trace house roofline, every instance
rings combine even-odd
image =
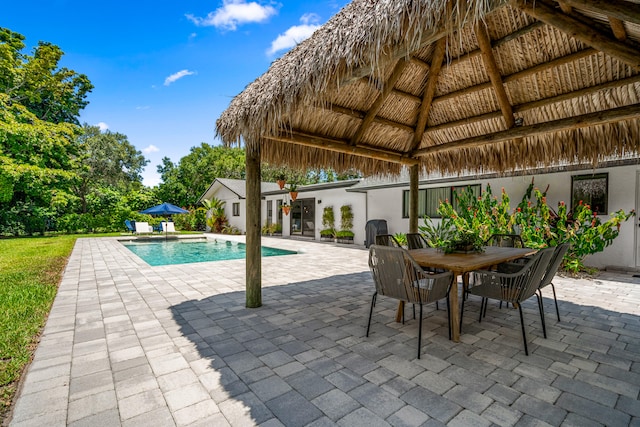
[[[597,168],[590,164],[575,164],[522,170],[500,173],[482,173],[478,174],[461,176],[419,180],[419,185],[450,183],[475,180],[538,175],[555,173],[587,170],[591,169],[593,170],[605,168],[618,167],[640,164],[640,157],[633,157],[635,158],[619,159],[606,161],[599,163]],[[364,185],[358,188],[346,189],[347,192],[358,192],[365,193],[371,190],[388,188],[407,187],[410,181],[405,181],[390,183],[379,183],[368,185]]]
[[[306,192],[320,190],[350,187],[357,184],[357,183],[361,182],[361,179],[354,179],[350,180],[347,180],[328,182],[298,186],[296,192]],[[261,192],[262,196],[286,194],[290,191],[283,189],[281,190],[269,191]]]

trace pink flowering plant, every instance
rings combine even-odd
[[[442,218],[437,224],[429,217],[424,217],[424,225],[419,228],[432,246],[441,248],[450,253],[462,241],[479,249],[492,234],[519,234],[527,247],[542,248],[568,242],[571,246],[564,259],[563,266],[565,270],[575,273],[585,270],[584,259],[588,255],[600,252],[610,245],[619,234],[621,224],[636,214],[633,210],[628,213],[621,209],[610,214],[605,222],[592,210],[590,206],[581,202],[570,212],[564,202],[559,203],[557,213],[547,205],[546,195],[548,188],[541,192],[532,181],[516,208],[511,210],[509,197],[503,188],[500,197],[493,196],[490,185],[480,196],[475,196],[470,188],[455,194],[457,209],[447,200],[441,201],[438,211]]]

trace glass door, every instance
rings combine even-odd
[[[299,199],[292,203],[291,214],[291,235],[299,235],[311,237],[315,237],[315,198],[309,199]]]

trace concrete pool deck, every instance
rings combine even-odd
[[[263,307],[255,309],[244,308],[245,262],[241,260],[150,267],[113,238],[79,239],[74,247],[40,343],[23,382],[12,416],[10,426],[250,426],[443,426],[541,426],[640,425],[640,279],[628,274],[602,273],[596,280],[556,279],[562,322],[557,321],[550,290],[544,292],[548,338],[543,338],[534,298],[523,305],[531,356],[524,354],[517,310],[499,308],[490,302],[486,319],[478,323],[479,300],[472,297],[466,305],[461,343],[447,340],[446,312],[425,305],[422,359],[416,360],[417,323],[408,313],[405,325],[394,323],[396,301],[380,297],[374,310],[370,337],[364,337],[373,286],[367,264],[367,251],[361,247],[264,237],[263,245],[302,252],[263,259]]]

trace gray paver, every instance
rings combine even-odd
[[[395,324],[396,301],[382,298],[377,302],[371,336],[364,336],[372,286],[366,251],[359,247],[265,238],[270,246],[303,251],[296,256],[263,258],[263,306],[257,310],[244,308],[244,264],[242,260],[154,267],[144,264],[113,238],[77,240],[45,329],[14,408],[11,426],[151,425],[158,427],[178,425],[349,426],[422,425],[426,427],[456,425],[543,426],[640,425],[640,347],[637,343],[640,336],[640,278],[604,272],[596,285],[583,279],[556,278],[562,321],[557,323],[552,309],[548,309],[548,339],[542,339],[534,300],[524,304],[532,355],[524,356],[516,311],[491,308],[488,320],[480,323],[470,317],[478,310],[472,303],[460,344],[447,340],[444,311],[425,310],[422,359],[414,358],[418,326],[409,313],[406,325]],[[242,241],[242,236],[224,236]]]

